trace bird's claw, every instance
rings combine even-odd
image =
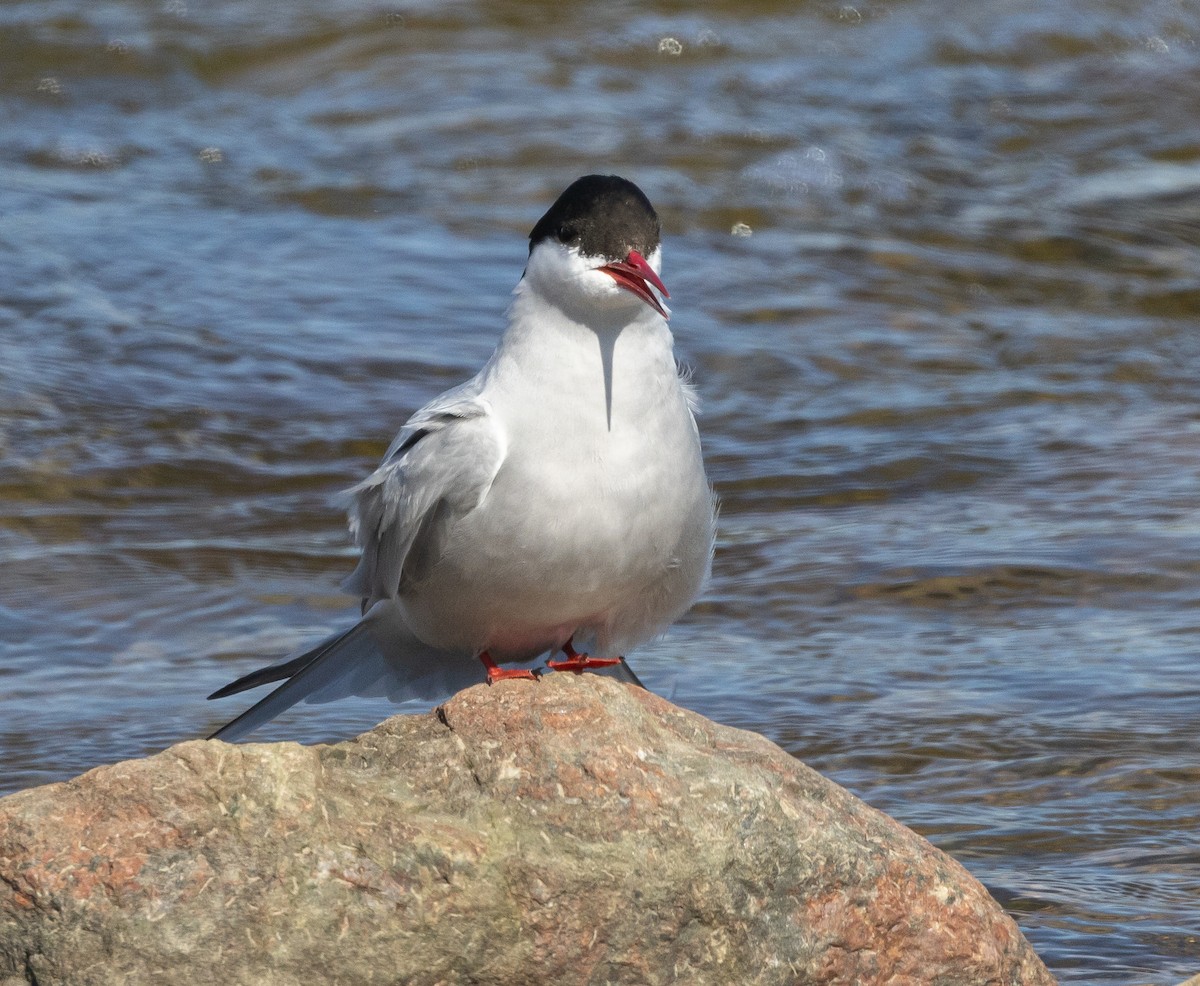
[[[547,667],[552,670],[559,672],[572,672],[578,674],[586,670],[613,666],[621,663],[622,658],[595,658],[578,651],[574,648],[572,639],[568,639],[561,649],[566,659],[560,661],[548,660]]]
[[[539,669],[517,668],[503,668],[496,664],[486,650],[479,654],[479,658],[486,668],[487,682],[490,685],[500,680],[511,679],[527,679],[538,680],[542,673]]]
[[[557,672],[573,672],[577,674],[587,670],[605,667],[609,667],[620,664],[622,658],[594,658],[584,654],[574,654],[561,661],[547,661],[547,668]]]
[[[529,679],[536,680],[540,679],[541,673],[540,669],[514,668],[507,668],[496,667],[487,669],[487,684],[493,684],[498,680],[515,679]]]

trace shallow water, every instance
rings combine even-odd
[[[207,732],[243,705],[202,701],[216,685],[347,622],[356,608],[336,587],[353,562],[337,493],[369,470],[409,411],[476,369],[492,348],[532,223],[569,179],[599,169],[635,178],[663,214],[676,337],[703,399],[706,455],[724,505],[713,586],[673,633],[631,658],[649,685],[712,718],[761,732],[957,856],[1006,906],[1064,983],[1173,983],[1200,970],[1195,904],[1200,888],[1197,653],[1200,649],[1200,7],[1184,2],[706,4],[410,3],[27,2],[0,5],[0,791],[50,781]],[[391,710],[366,702],[297,709],[261,734],[313,741],[354,734]]]

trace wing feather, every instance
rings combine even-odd
[[[397,435],[378,469],[351,490],[350,527],[362,552],[358,566],[342,586],[364,598],[364,611],[380,599],[395,598],[404,579],[415,575],[414,564],[424,570],[437,560],[448,528],[483,501],[504,458],[505,442],[488,402],[479,397],[475,381],[451,391],[415,414]]]

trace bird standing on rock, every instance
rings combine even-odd
[[[613,666],[615,673],[637,682],[620,655],[661,633],[690,606],[709,574],[715,526],[715,501],[703,467],[692,392],[676,365],[661,278],[660,220],[639,187],[618,176],[588,175],[571,184],[532,229],[526,267],[508,314],[508,326],[483,370],[422,408],[402,427],[378,468],[354,489],[350,523],[362,557],[343,587],[362,598],[362,620],[311,650],[245,676],[211,695],[213,699],[286,678],[286,682],[211,737],[235,741],[300,701],[323,702],[353,694],[434,699],[473,681],[536,676],[526,664],[547,652],[565,655],[547,665],[558,672]]]

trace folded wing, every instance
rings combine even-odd
[[[252,672],[210,695],[214,699],[280,680],[283,684],[212,736],[232,742],[301,701],[325,702],[351,695],[388,697],[395,702],[413,698],[435,699],[481,679],[481,667],[474,655],[444,652],[417,639],[404,621],[398,595],[405,579],[418,578],[439,556],[448,529],[483,501],[503,460],[505,443],[486,402],[478,398],[472,383],[451,391],[413,416],[398,435],[378,469],[352,490],[351,528],[362,551],[360,562],[343,586],[362,597],[363,618],[354,627],[331,636],[313,649]]]
[[[363,554],[356,569],[343,583],[343,588],[362,597],[364,611],[380,599],[395,598],[405,578],[419,578],[438,558],[447,532],[457,520],[477,507],[486,496],[504,458],[505,440],[486,401],[478,397],[470,383],[451,391],[413,416],[398,435],[378,469],[351,490],[350,527]]]

